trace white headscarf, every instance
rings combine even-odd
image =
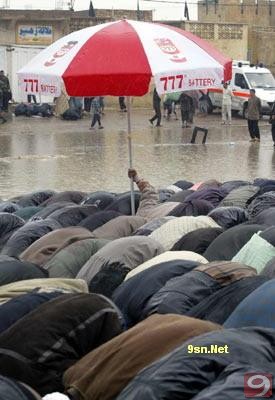
[[[67,396],[61,393],[55,392],[54,393],[48,394],[42,398],[44,399],[42,400],[71,400]]]

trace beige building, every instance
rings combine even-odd
[[[225,0],[214,2],[211,0],[203,0],[198,2],[198,18],[200,22],[209,24],[217,23],[224,27],[224,32],[228,31],[228,35],[237,34],[238,26],[242,25],[247,27],[247,35],[242,35],[247,41],[244,45],[247,50],[245,58],[254,63],[262,62],[275,73],[275,50],[273,45],[275,37],[275,1],[258,0],[258,2],[254,0]],[[235,58],[235,54],[231,53],[231,49],[229,45],[228,50],[228,54]],[[221,50],[222,43],[219,38],[217,45]]]

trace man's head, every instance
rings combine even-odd
[[[223,82],[223,86],[226,90],[228,86],[228,83],[227,82]]]
[[[255,97],[255,92],[256,94],[255,89],[250,89],[250,93],[251,97]]]
[[[0,70],[0,76],[4,76],[4,71],[2,70]]]

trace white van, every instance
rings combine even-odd
[[[251,65],[249,61],[233,61],[232,78],[230,85],[229,85],[234,95],[232,99],[232,112],[241,112],[244,118],[246,117],[247,109],[247,102],[250,95],[249,92],[250,89],[255,89],[256,93],[256,96],[260,98],[262,106],[262,114],[270,114],[272,105],[275,100],[275,80],[271,72],[261,64],[255,66]],[[209,101],[208,106],[208,112],[211,113],[213,109],[222,107],[222,83],[220,88],[209,89],[208,92]]]

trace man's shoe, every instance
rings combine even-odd
[[[89,129],[90,130],[94,130],[95,128],[91,126]]]
[[[153,123],[151,119],[149,119],[150,124],[153,126]]]
[[[161,124],[157,124],[156,127],[162,127],[162,125]]]
[[[260,138],[256,138],[255,140],[256,142],[260,142]]]
[[[251,142],[255,142],[256,140],[257,139],[253,138],[249,140]]]
[[[103,126],[99,126],[99,129],[104,129],[104,127]]]

